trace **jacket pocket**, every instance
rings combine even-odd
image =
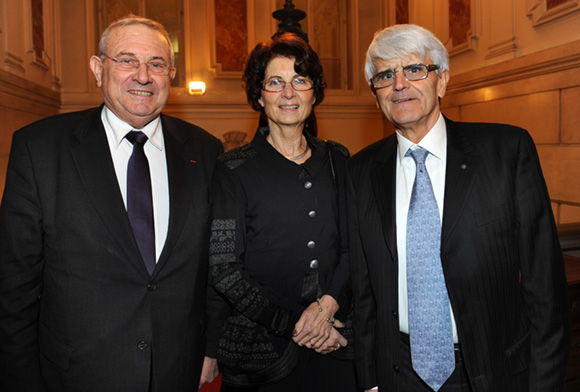
[[[474,213],[476,225],[480,227],[496,221],[513,214],[510,203],[504,203],[499,205],[493,206],[484,210]]]
[[[69,362],[72,351],[72,347],[58,340],[56,336],[41,322],[39,329],[39,346],[41,354],[47,358],[51,362],[66,372],[69,367]]]
[[[530,357],[530,334],[529,332],[516,342],[516,343],[506,350],[504,352],[505,357],[509,367],[514,375],[520,373],[528,368]]]

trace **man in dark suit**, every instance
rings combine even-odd
[[[381,391],[563,391],[569,344],[569,319],[565,273],[550,202],[533,141],[525,130],[508,125],[453,122],[441,115],[439,100],[444,96],[449,77],[448,55],[444,46],[428,30],[412,25],[396,25],[377,33],[368,50],[365,70],[378,106],[396,127],[396,133],[362,150],[349,161],[347,178],[352,275],[355,304],[355,350],[359,381],[366,390],[376,387]]]
[[[216,159],[223,149],[219,140],[197,127],[175,118],[160,115],[168,100],[171,79],[175,76],[174,55],[169,38],[162,25],[147,19],[130,16],[110,25],[103,34],[98,55],[90,58],[90,66],[102,91],[104,106],[45,119],[15,132],[0,213],[0,391],[146,391],[191,392],[199,387],[203,363],[204,375],[201,382],[211,379],[216,363],[204,358],[210,209],[209,187]],[[139,204],[143,211],[134,211]]]

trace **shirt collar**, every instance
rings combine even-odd
[[[115,148],[118,148],[120,144],[129,132],[135,130],[132,126],[118,118],[106,105],[104,108],[104,121],[107,121],[110,127],[113,131],[114,137],[115,138],[114,143]],[[143,128],[139,130],[146,134],[149,140],[158,150],[163,151],[163,146],[160,116],[159,116],[150,122]]]
[[[446,132],[446,127],[444,118],[441,113],[438,120],[434,126],[418,144],[412,142],[403,136],[397,131],[396,134],[398,142],[398,151],[400,163],[401,163],[408,149],[417,145],[426,149],[432,155],[440,159],[444,159],[446,150],[447,137]]]

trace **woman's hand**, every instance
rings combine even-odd
[[[338,304],[334,298],[328,295],[325,295],[317,301],[311,304],[302,314],[295,326],[293,337],[293,341],[299,345],[314,349],[319,353],[321,348],[328,351],[329,344],[324,343],[330,339],[333,347],[338,343],[343,346],[347,343],[344,337],[334,329],[333,324],[335,324],[334,315],[339,308]]]
[[[331,332],[330,336],[320,347],[315,349],[315,351],[321,354],[327,354],[346,346],[348,342],[344,336],[337,331],[334,327]],[[336,324],[340,323],[341,327],[345,326],[340,322],[335,322],[335,325],[338,327]]]

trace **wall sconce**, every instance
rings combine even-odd
[[[202,95],[205,93],[206,87],[204,82],[200,81],[190,81],[189,84],[189,94],[192,95]]]

